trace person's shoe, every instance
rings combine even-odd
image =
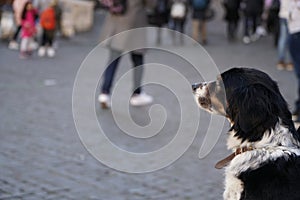
[[[251,41],[250,37],[246,36],[244,36],[243,39],[243,43],[245,44],[249,44]]]
[[[201,43],[203,46],[206,46],[208,43],[206,39],[203,39]]]
[[[44,57],[46,53],[46,48],[42,46],[42,48],[41,46],[38,50],[38,56],[40,57]]]
[[[145,93],[141,93],[139,94],[135,94],[131,97],[130,102],[131,105],[134,106],[144,106],[152,103],[153,101],[153,100],[152,96],[148,95]]]
[[[54,48],[50,47],[47,49],[47,56],[51,58],[53,58],[55,56],[55,52]]]
[[[254,33],[260,36],[267,36],[267,32],[265,28],[262,26],[258,26],[256,30],[256,33]]]
[[[101,93],[98,97],[98,102],[99,100],[102,109],[106,109],[110,108],[110,96],[107,94]]]
[[[294,70],[294,66],[293,63],[290,63],[286,64],[286,70],[289,71],[293,71]]]
[[[285,67],[286,67],[284,62],[283,61],[279,61],[276,66],[277,66],[277,69],[281,71],[285,69]]]
[[[19,44],[15,41],[10,41],[8,47],[9,49],[14,50],[18,50],[19,48]]]

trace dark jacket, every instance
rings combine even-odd
[[[190,4],[192,9],[192,18],[195,19],[205,20],[206,15],[205,14],[210,5],[211,1],[212,0],[207,0],[207,4],[205,8],[201,9],[197,9],[193,7],[193,0],[190,0]]]
[[[245,15],[261,15],[263,11],[264,4],[264,0],[243,0],[241,6],[243,10]]]
[[[225,10],[225,14],[224,19],[227,21],[238,21],[239,19],[239,11],[241,0],[224,0],[223,3],[223,5]]]

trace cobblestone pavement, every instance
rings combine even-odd
[[[212,200],[221,199],[223,188],[223,171],[214,169],[215,162],[227,155],[225,144],[226,132],[230,125],[225,125],[222,135],[209,155],[203,159],[198,159],[198,153],[206,131],[210,115],[201,111],[200,125],[197,136],[194,142],[185,154],[173,164],[161,170],[150,173],[137,175],[124,173],[113,170],[101,164],[88,153],[80,141],[75,128],[72,115],[72,92],[74,80],[78,69],[85,56],[91,51],[97,42],[103,19],[102,15],[96,14],[96,25],[92,32],[81,34],[69,40],[60,40],[57,58],[51,59],[34,57],[28,60],[19,60],[17,52],[8,50],[5,42],[0,42],[0,138],[0,199],[19,200],[39,200],[43,199],[64,200],[70,199],[81,200],[133,200],[137,199]],[[282,92],[292,108],[296,93],[296,79],[293,72],[277,71],[276,66],[276,52],[272,44],[272,38],[268,37],[263,38],[257,42],[246,46],[239,42],[229,44],[226,40],[224,34],[225,27],[220,17],[208,24],[209,44],[206,48],[222,72],[232,66],[250,66],[259,68],[269,73],[278,82]],[[130,149],[140,149],[144,146],[124,135],[113,125],[113,120],[110,112],[97,110],[98,114],[103,120],[106,126],[111,132],[111,139]],[[172,59],[172,55],[150,52],[146,59],[155,60],[181,70],[185,74],[190,82],[198,81],[191,71]],[[163,144],[171,138],[176,131],[177,115],[179,111],[175,109],[174,113],[168,117],[168,126],[158,140],[153,140],[154,144]],[[166,105],[166,110],[173,110],[176,106],[167,91],[154,88],[149,88],[149,93],[155,97],[155,101]],[[147,123],[147,108],[141,108],[137,111],[133,110],[134,115],[140,115]],[[193,46],[179,47],[193,55]],[[125,65],[127,61],[122,61],[121,65]]]

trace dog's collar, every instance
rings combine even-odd
[[[254,148],[251,146],[247,147],[240,147],[235,150],[235,152],[223,159],[216,163],[215,168],[217,169],[221,169],[229,164],[231,160],[233,160],[234,157],[242,153],[253,150]]]

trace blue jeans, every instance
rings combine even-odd
[[[287,19],[281,18],[280,19],[280,31],[278,43],[278,60],[281,62],[291,63],[291,58],[289,50],[288,52],[289,46],[289,36],[287,23]]]
[[[290,53],[294,64],[294,68],[298,81],[298,99],[296,102],[296,110],[300,111],[300,52],[300,32],[296,32],[298,33],[291,34],[289,37],[289,43]]]
[[[101,91],[101,92],[106,94],[110,94],[110,90],[113,82],[114,76],[120,60],[121,59],[120,54],[121,56],[121,52],[111,51],[110,53],[110,57],[109,62],[111,62],[104,72],[104,80],[102,84]],[[141,82],[143,70],[143,68],[137,66],[139,66],[143,65],[144,61],[143,60],[143,55],[139,53],[131,52],[130,55],[131,55],[131,59],[134,65],[133,67],[138,67],[134,70],[134,94],[140,94],[141,92]]]

